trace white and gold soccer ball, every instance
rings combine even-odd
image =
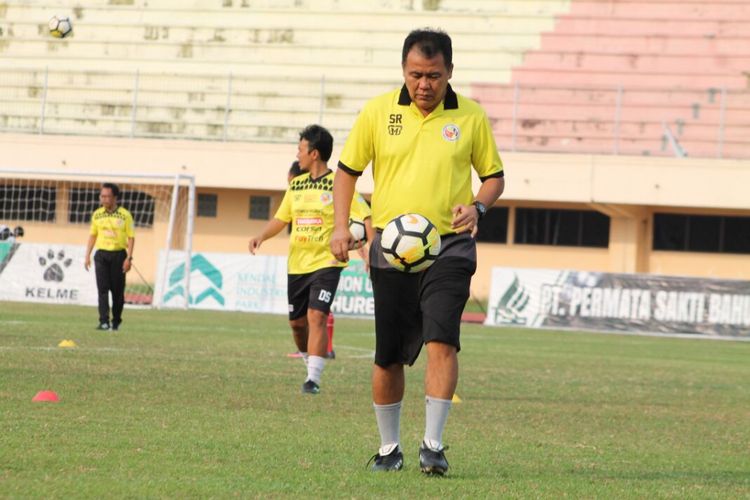
[[[64,38],[70,35],[72,31],[72,23],[68,17],[55,15],[50,19],[48,24],[49,30],[50,35],[56,38]]]
[[[385,259],[394,268],[404,272],[415,273],[428,268],[438,257],[441,247],[441,239],[436,227],[426,218],[419,214],[410,213],[399,216],[390,221],[384,228],[381,238],[381,245]]]
[[[349,229],[354,239],[354,247],[358,248],[364,245],[367,241],[367,237],[365,225],[364,221],[353,219],[349,219]]]

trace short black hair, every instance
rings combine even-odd
[[[290,169],[289,170],[289,175],[292,177],[296,177],[303,174],[304,173],[300,166],[299,161],[295,160],[291,165]]]
[[[319,152],[321,160],[325,162],[329,160],[332,153],[333,145],[333,138],[329,131],[320,125],[315,124],[305,127],[299,134],[301,140],[308,140],[310,151],[315,150]]]
[[[402,53],[402,66],[405,64],[407,56],[411,49],[416,45],[420,51],[426,58],[432,59],[442,52],[446,67],[450,69],[452,66],[452,42],[450,36],[445,32],[439,29],[424,28],[411,31],[404,41]]]
[[[108,183],[103,183],[101,187],[103,189],[110,189],[112,193],[115,198],[119,198],[120,193],[120,189],[119,188],[116,184],[106,182]]]

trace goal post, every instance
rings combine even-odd
[[[127,277],[126,302],[160,307],[162,302],[155,292],[157,281],[167,276],[158,276],[161,259],[168,263],[170,251],[178,251],[185,258],[182,288],[185,307],[189,307],[190,287],[189,283],[195,210],[195,177],[187,174],[111,173],[0,169],[0,230],[4,226],[14,233],[20,227],[22,236],[14,236],[3,243],[7,248],[0,256],[8,260],[11,249],[24,245],[43,253],[48,246],[54,258],[39,257],[40,266],[57,266],[54,273],[45,268],[46,278],[62,281],[66,275],[72,276],[83,267],[81,246],[85,247],[89,232],[91,213],[100,206],[99,193],[102,183],[111,182],[118,185],[121,193],[118,204],[129,210],[133,216],[136,236],[133,267]],[[76,258],[56,258],[61,248],[69,248]],[[0,281],[5,283],[13,277],[6,273],[0,275]],[[32,282],[38,268],[29,271]],[[0,274],[4,265],[0,261]]]

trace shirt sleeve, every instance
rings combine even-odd
[[[503,165],[499,155],[490,123],[486,114],[482,110],[481,117],[477,122],[477,129],[474,134],[474,141],[472,147],[472,163],[476,172],[482,181],[490,178],[503,176]]]
[[[93,236],[97,236],[98,234],[98,228],[95,222],[95,220],[93,214],[92,214],[89,234]]]
[[[125,233],[127,238],[134,238],[135,234],[134,233],[134,220],[131,214],[128,211],[125,221]]]
[[[373,122],[370,103],[368,103],[359,114],[352,129],[347,139],[339,159],[338,167],[350,174],[360,176],[374,156],[373,126]]]
[[[355,193],[352,201],[350,214],[352,219],[359,220],[363,221],[369,217],[371,217],[371,210],[367,202],[360,193],[356,192]]]
[[[287,223],[291,222],[292,218],[291,205],[291,193],[290,189],[287,189],[280,205],[274,216],[277,219]]]

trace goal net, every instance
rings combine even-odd
[[[91,215],[100,206],[99,195],[102,182],[116,183],[121,191],[117,204],[129,210],[134,219],[135,241],[133,265],[126,279],[125,303],[160,306],[154,293],[156,281],[165,278],[158,276],[160,255],[168,260],[170,250],[186,252],[184,282],[180,287],[188,298],[195,194],[194,177],[185,175],[106,174],[41,171],[22,171],[0,170],[0,300],[35,300],[90,304],[96,293],[93,271],[87,273],[84,268],[85,248],[89,235]],[[25,254],[27,264],[22,266],[20,254]],[[12,266],[14,255],[18,262]]]

